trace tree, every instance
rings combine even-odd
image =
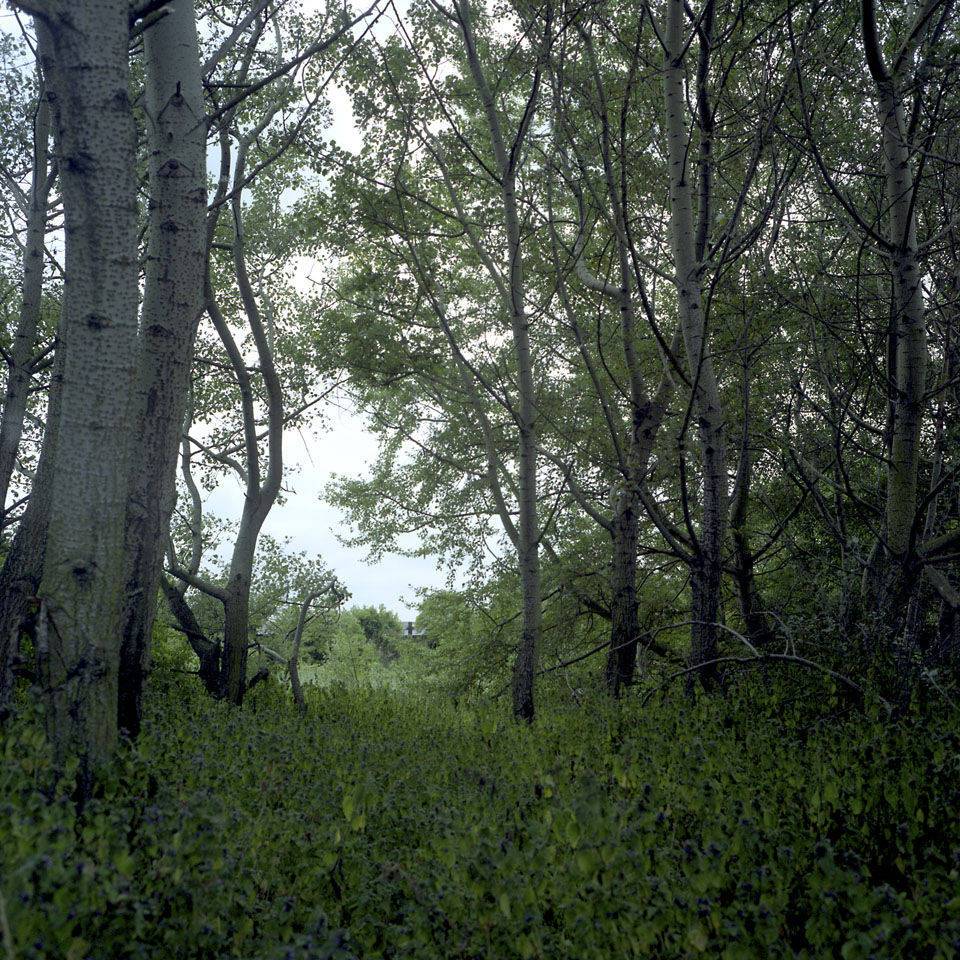
[[[293,141],[317,116],[322,88],[303,104],[294,97],[294,86],[285,73],[306,59],[306,53],[290,61],[284,60],[281,29],[278,23],[272,68],[266,76],[273,85],[266,100],[234,97],[214,110],[212,118],[218,132],[220,153],[217,191],[210,203],[206,239],[204,306],[226,356],[232,404],[239,398],[240,425],[221,451],[203,441],[196,445],[215,462],[232,470],[244,485],[244,502],[224,583],[215,583],[173,562],[170,573],[221,602],[224,612],[224,634],[217,694],[240,706],[247,688],[247,661],[250,638],[250,603],[257,544],[264,523],[280,495],[283,476],[283,429],[309,411],[330,389],[292,409],[285,399],[278,345],[286,342],[278,334],[282,318],[275,315],[286,281],[281,268],[292,257],[290,217],[282,212],[280,194],[285,185],[273,168],[280,162],[293,163]],[[259,92],[267,83],[250,78],[251,62],[268,24],[264,16],[255,15],[251,37],[240,56],[231,85]],[[357,20],[342,17],[318,24],[326,39],[308,45],[309,56],[318,56],[346,35]],[[252,251],[248,231],[251,211],[275,218],[257,238],[257,249]],[[251,369],[236,330],[241,323],[257,360]],[[219,250],[231,254],[227,271],[212,259]],[[223,211],[230,211],[231,230],[217,233]],[[282,265],[271,278],[266,269],[273,257]],[[251,257],[263,256],[262,269],[251,268]],[[255,192],[254,204],[245,205],[245,193]],[[214,372],[222,365],[218,357],[209,365]],[[270,225],[283,228],[268,236]],[[267,425],[261,429],[261,408]]]
[[[192,0],[172,0],[163,16],[144,33],[146,131],[149,146],[148,187],[150,196],[144,292],[135,394],[138,410],[125,528],[125,600],[123,608],[118,717],[119,727],[133,737],[139,732],[142,694],[162,564],[165,535],[173,508],[179,440],[187,403],[195,334],[203,305],[203,268],[206,250],[206,128],[196,19]]]
[[[348,598],[349,594],[335,578],[331,578],[310,589],[301,602],[294,631],[290,655],[287,664],[290,681],[295,704],[301,713],[306,713],[306,704],[299,673],[299,659],[306,625],[310,616],[311,607],[318,606],[313,615],[328,613],[334,609],[339,610],[340,605]]]
[[[137,305],[135,131],[129,96],[129,7],[125,0],[98,0],[80,5],[51,3],[37,17],[38,30],[48,35],[42,46],[44,75],[56,100],[56,133],[64,207],[65,275],[61,340],[63,355],[59,416],[47,426],[56,433],[43,569],[38,592],[41,606],[36,640],[44,668],[50,736],[61,758],[75,753],[81,760],[80,793],[88,793],[94,769],[110,757],[118,737],[116,715],[123,548],[123,531],[133,414],[129,398],[136,363]]]

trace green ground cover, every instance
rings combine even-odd
[[[205,698],[191,678],[157,673],[144,735],[135,750],[128,747],[82,815],[52,779],[40,730],[24,716],[0,739],[0,880],[6,960],[110,958],[453,958],[772,957],[951,957],[960,950],[960,734],[957,722],[930,715],[892,723],[876,710],[825,721],[800,710],[775,709],[755,690],[691,702],[677,693],[640,707],[636,696],[616,707],[599,700],[544,708],[532,728],[507,720],[505,705],[457,706],[448,697],[386,689],[313,688],[308,716],[299,718],[280,684],[265,684],[241,712]]]

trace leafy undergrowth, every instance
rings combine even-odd
[[[0,741],[0,881],[3,960],[110,958],[467,958],[774,957],[950,957],[960,952],[960,739],[956,720],[929,717],[893,724],[874,717],[811,725],[734,697],[691,703],[683,699],[614,709],[599,702],[550,710],[529,730],[504,719],[504,706],[459,710],[446,700],[386,691],[314,690],[308,718],[296,717],[283,690],[267,685],[242,712],[207,701],[184,679],[155,683],[145,733],[136,751],[128,749],[79,819],[61,786],[52,786],[40,733],[23,720]]]

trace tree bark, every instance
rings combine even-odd
[[[224,613],[224,636],[220,683],[221,696],[238,706],[242,704],[247,685],[246,673],[250,639],[249,632],[249,611],[252,569],[255,549],[256,536],[251,537],[249,521],[245,518],[241,523],[241,530],[232,556],[228,583],[223,603]]]
[[[194,340],[203,304],[204,259],[206,248],[206,133],[199,48],[193,0],[171,0],[168,12],[144,34],[150,203],[147,258],[136,392],[139,409],[126,518],[125,596],[122,620],[118,724],[131,738],[136,736],[140,728],[142,691],[145,678],[163,556],[163,542],[174,504],[178,444],[187,401]]]
[[[640,635],[636,584],[640,492],[674,387],[666,356],[660,382],[653,399],[649,398],[637,349],[637,312],[634,304],[637,287],[649,321],[653,319],[652,306],[640,279],[631,270],[631,242],[627,213],[625,142],[620,144],[619,173],[614,167],[614,148],[607,95],[591,37],[588,31],[581,31],[595,88],[601,126],[600,151],[615,244],[618,283],[614,285],[592,275],[578,259],[576,271],[587,287],[608,296],[618,306],[621,348],[629,379],[630,430],[627,444],[621,444],[617,435],[612,437],[617,452],[621,476],[609,528],[612,544],[611,573],[611,623],[610,646],[605,667],[605,679],[608,691],[617,698],[622,686],[633,683]],[[577,321],[571,316],[582,357],[599,394],[600,384]],[[581,238],[585,229],[582,192],[577,186],[578,201],[581,208]],[[627,84],[628,91],[633,84],[633,64]],[[611,416],[605,415],[609,427],[616,430]],[[587,174],[581,159],[580,167],[585,179]],[[610,409],[609,401],[602,401],[605,411]],[[679,348],[678,340],[671,349]]]
[[[691,572],[693,600],[690,661],[692,667],[717,658],[719,600],[728,493],[725,443],[720,395],[703,313],[701,274],[694,224],[690,141],[685,120],[687,112],[683,63],[685,52],[683,0],[667,0],[664,77],[665,127],[667,136],[670,191],[670,237],[677,293],[678,313],[694,393],[693,406],[697,423],[702,485],[699,541]],[[701,129],[701,194],[706,193],[707,203],[701,196],[700,225],[709,215],[709,143],[706,131]],[[709,668],[699,671],[699,679],[707,684],[715,671]]]
[[[604,678],[608,691],[617,698],[623,686],[631,685],[635,675],[639,634],[639,619],[636,582],[637,574],[638,524],[638,499],[626,485],[620,492],[613,522],[612,535],[611,596],[610,609],[611,617],[610,646],[606,662]]]
[[[886,482],[884,536],[876,555],[877,564],[865,579],[870,607],[877,610],[876,626],[869,632],[881,641],[881,651],[900,636],[905,627],[905,614],[918,581],[915,552],[920,443],[925,403],[927,352],[925,310],[922,293],[915,210],[915,185],[900,77],[887,69],[878,34],[873,0],[862,0],[861,27],[867,64],[877,92],[887,211],[887,239],[893,278],[892,340],[888,364],[889,389],[893,391],[888,412],[889,447]]]
[[[665,419],[674,387],[669,371],[665,369],[655,395],[649,402],[635,391],[633,402],[633,426],[625,466],[625,477],[616,500],[611,530],[612,550],[611,583],[611,624],[610,647],[605,668],[605,679],[608,691],[615,697],[619,696],[622,687],[633,683],[636,669],[638,648],[643,632],[640,627],[636,584],[639,522],[641,506],[640,487],[644,482],[656,440]]]
[[[222,317],[214,321],[226,346],[243,399],[243,411],[247,453],[247,486],[243,512],[232,556],[224,605],[225,622],[221,680],[221,694],[239,707],[247,690],[246,669],[249,640],[249,607],[252,571],[258,537],[264,523],[278,496],[282,479],[284,410],[283,392],[255,293],[248,276],[245,257],[241,190],[235,189],[231,204],[234,223],[233,261],[234,269],[241,300],[255,345],[267,398],[267,466],[262,482],[256,423],[249,376],[243,359]],[[234,174],[235,185],[244,183],[246,155],[252,138],[249,134],[240,144]],[[207,302],[209,307],[213,300],[208,278]]]
[[[245,484],[244,507],[232,553],[226,587],[219,587],[197,575],[200,554],[195,547],[193,570],[170,569],[174,575],[220,601],[224,610],[224,636],[216,694],[240,707],[248,687],[246,676],[249,640],[249,607],[253,564],[259,533],[279,494],[283,468],[283,393],[257,300],[247,272],[244,245],[242,197],[247,150],[278,109],[276,105],[269,107],[257,126],[240,139],[233,179],[234,188],[230,205],[234,221],[233,266],[240,297],[255,345],[266,396],[268,461],[266,471],[262,472],[253,383],[248,365],[218,304],[212,281],[209,258],[220,210],[230,184],[230,136],[226,127],[220,130],[220,168],[217,192],[212,210],[207,219],[204,264],[204,305],[225,349],[240,394],[244,439],[245,469],[238,469]],[[189,476],[188,445],[184,446],[184,474],[193,493],[195,517],[198,499]]]
[[[161,578],[161,587],[169,607],[177,623],[179,631],[183,633],[199,661],[198,674],[208,694],[215,697],[219,695],[220,653],[220,646],[207,637],[196,618],[181,589],[166,577]]]
[[[58,103],[59,170],[64,204],[65,258],[62,333],[64,352],[62,393],[42,578],[39,589],[41,626],[47,641],[48,730],[59,761],[76,754],[80,759],[79,797],[88,795],[96,768],[108,760],[116,746],[120,612],[123,578],[123,533],[132,428],[130,395],[136,363],[138,305],[135,130],[129,95],[129,4],[124,0],[91,0],[82,4],[50,3],[43,17],[51,37],[51,58],[44,70]]]
[[[517,163],[529,121],[529,113],[524,119],[515,141],[508,152],[502,132],[500,118],[478,54],[470,5],[464,0],[456,9],[465,44],[469,68],[485,114],[499,176],[507,261],[509,265],[507,295],[518,386],[517,423],[519,437],[517,550],[521,593],[522,621],[520,641],[514,663],[512,683],[513,712],[516,718],[531,722],[535,714],[534,689],[542,622],[541,584],[539,551],[540,535],[538,516],[537,404],[525,293],[521,230],[516,193]],[[539,84],[539,67],[534,77],[529,103],[534,102]]]

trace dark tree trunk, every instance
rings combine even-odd
[[[231,581],[224,605],[224,639],[220,678],[220,696],[238,706],[242,705],[247,687],[246,681],[249,639],[249,616],[250,582],[244,577],[238,577]]]
[[[21,626],[31,619],[31,608],[35,603],[43,568],[51,499],[51,472],[57,446],[63,366],[63,348],[60,342],[55,356],[46,417],[46,426],[30,501],[21,520],[0,574],[0,713],[8,707],[14,680],[13,670],[20,657]]]
[[[613,564],[611,574],[611,625],[610,644],[605,671],[606,686],[611,695],[618,697],[623,686],[632,684],[636,669],[639,634],[638,606],[636,585],[637,571],[638,517],[636,500],[627,489],[620,493],[612,534],[613,546]]]
[[[715,686],[719,676],[717,666],[711,663],[718,655],[720,576],[718,565],[705,562],[699,557],[691,569],[691,644],[689,666],[707,665],[689,675],[687,686],[690,691],[697,679],[707,691]]]
[[[772,629],[756,584],[753,558],[745,530],[740,526],[733,524],[731,530],[734,559],[734,569],[733,576],[741,616],[747,636],[758,649],[769,651],[775,645],[776,635]]]
[[[167,602],[182,632],[199,660],[199,669],[198,674],[205,689],[211,696],[219,696],[220,686],[220,646],[205,635],[191,608],[176,585],[164,577],[161,584]]]

